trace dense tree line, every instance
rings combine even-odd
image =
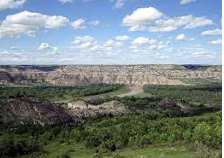
[[[144,86],[144,91],[160,98],[168,97],[176,100],[180,100],[184,102],[191,103],[197,103],[198,105],[202,104],[206,106],[215,107],[220,107],[221,109],[222,103],[222,85],[219,83],[207,85],[201,85],[189,86],[179,85],[175,86],[167,85],[148,85]]]
[[[46,86],[26,87],[0,87],[0,98],[13,98],[25,96],[34,96],[40,98],[52,100],[53,99],[69,99],[87,96],[101,94],[117,90],[123,87],[123,85],[109,85],[103,84],[101,85],[79,86]]]
[[[189,143],[193,144],[199,142],[207,146],[214,148],[221,148],[222,133],[221,118],[221,114],[215,114],[203,117],[181,118],[175,118],[171,119],[166,117],[171,115],[165,112],[163,113],[148,113],[132,116],[134,115],[129,115],[121,117],[117,117],[99,120],[96,122],[81,128],[72,130],[71,134],[72,138],[79,142],[85,141],[87,147],[96,147],[100,150],[105,150],[114,151],[118,149],[122,149],[126,147],[144,147],[150,145],[166,144],[181,143]]]

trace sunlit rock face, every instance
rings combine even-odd
[[[84,101],[76,101],[68,103],[68,113],[72,116],[76,118],[78,117],[79,118],[92,117],[96,117],[100,115],[117,115],[126,114],[130,113],[130,110],[125,107],[125,105],[118,101],[114,101],[106,102],[102,104],[96,105],[98,106],[89,104]]]
[[[48,83],[56,85],[78,85],[101,84],[103,83],[108,84],[115,84],[138,85],[150,84],[173,85],[178,85],[184,83],[177,79],[182,78],[209,78],[221,80],[222,78],[222,66],[220,65],[205,66],[195,65],[133,65],[123,66],[113,65],[109,66],[99,65],[66,65],[62,66],[0,66],[0,85],[9,84],[44,83]]]

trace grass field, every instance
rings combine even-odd
[[[141,98],[149,97],[153,96],[149,93],[143,92],[141,93],[134,96]]]
[[[69,145],[66,143],[62,143],[58,141],[52,141],[51,143],[46,146],[44,146],[44,149],[48,154],[38,157],[41,158],[56,158],[61,156],[65,154],[66,153],[70,156],[76,158],[92,158],[94,154],[94,153],[91,149],[87,149],[82,145],[78,145],[74,143],[71,143],[71,145]]]
[[[130,88],[127,86],[122,87],[121,89],[114,91],[102,94],[98,95],[88,96],[89,97],[84,97],[84,99],[91,99],[98,98],[102,97],[102,98],[107,96],[112,97],[117,96],[121,94],[126,93],[130,91]]]
[[[172,147],[154,147],[150,146],[143,149],[136,149],[130,148],[112,153],[110,152],[102,154],[103,157],[108,158],[122,157],[123,158],[192,158],[196,156],[195,152],[191,151],[184,146]],[[89,149],[86,149],[83,145],[72,143],[69,146],[65,143],[60,143],[59,141],[55,141],[44,147],[44,150],[50,153],[39,157],[40,158],[56,158],[67,154],[69,156],[72,158],[93,158],[95,154],[93,150]]]
[[[126,158],[138,158],[142,157],[147,158],[192,158],[197,154],[194,152],[190,151],[185,148],[187,147],[182,146],[180,147],[148,147],[144,149],[135,149],[137,150],[128,149],[121,152],[120,151],[120,155],[125,157]]]

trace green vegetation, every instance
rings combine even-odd
[[[151,94],[149,93],[144,92],[140,93],[134,96],[137,97],[142,98],[151,97]]]
[[[182,101],[188,103],[192,103],[197,104],[202,106],[213,107],[217,107],[221,108],[222,104],[222,85],[219,83],[215,83],[217,84],[202,85],[188,86],[183,86],[177,85],[179,86],[158,85],[147,85],[144,87],[144,91],[160,98],[168,97],[173,99]]]
[[[102,84],[104,85],[100,85],[80,86],[47,86],[27,87],[0,87],[0,98],[13,98],[25,96],[34,96],[40,98],[47,99],[52,101],[69,100],[82,97],[96,95],[102,94],[118,90],[126,86],[122,85],[108,85]]]
[[[0,157],[14,157],[65,158],[73,157],[78,158],[99,158],[103,157],[112,158],[137,158],[135,157],[158,158],[162,157],[183,158],[197,157],[208,158],[221,158],[222,136],[222,122],[221,103],[222,87],[220,83],[215,84],[188,86],[168,86],[146,85],[144,88],[145,93],[139,95],[134,97],[116,97],[119,91],[127,90],[125,86],[119,85],[94,85],[86,87],[18,87],[14,88],[10,87],[0,87],[0,98],[20,97],[25,95],[38,97],[51,100],[62,99],[86,99],[86,96],[97,95],[94,97],[88,97],[87,102],[96,106],[105,102],[113,100],[118,100],[131,110],[132,113],[128,114],[115,116],[111,115],[84,119],[76,126],[62,125],[47,125],[43,127],[38,125],[33,125],[25,122],[24,120],[22,125],[19,120],[5,120],[0,122]],[[177,106],[180,102],[184,107]],[[182,109],[187,108],[187,112]],[[112,95],[105,95],[104,93]]]
[[[196,157],[197,156],[197,152],[191,150],[187,147],[183,146],[178,147],[178,146],[150,146],[143,148],[127,148],[123,150],[119,150],[111,153],[105,153],[101,155],[104,156],[108,158],[114,158],[118,157],[127,158],[138,158],[142,156],[143,158],[143,156],[147,158],[159,158],[163,157],[172,158],[191,158],[192,156]],[[50,154],[43,155],[37,158],[54,158],[58,156],[59,155],[66,155],[73,158],[93,158],[95,154],[97,158],[97,154],[94,153],[94,150],[90,149],[87,149],[85,146],[77,144],[73,145],[69,145],[65,143],[60,143],[59,141],[56,141],[52,142],[48,145],[43,148]]]
[[[216,79],[212,78],[178,78],[178,80],[180,80],[185,83],[187,84],[194,85],[209,84],[217,83],[221,83],[221,80]]]
[[[192,150],[187,150],[185,154],[192,152],[198,153],[202,150],[207,150],[210,152],[215,152],[220,154],[222,139],[221,113],[216,113],[204,115],[202,116],[181,118],[166,112],[154,113],[147,112],[145,113],[134,115],[128,115],[109,117],[111,116],[92,119],[88,119],[85,124],[75,128],[64,125],[59,126],[45,126],[45,127],[30,125],[29,124],[21,125],[14,123],[1,123],[0,144],[0,153],[1,157],[13,157],[25,154],[28,155],[46,155],[46,157],[53,157],[63,155],[71,155],[69,154],[80,156],[79,154],[88,155],[96,155],[99,157],[105,155],[111,155],[120,152],[127,156],[129,155],[126,151],[131,149],[136,150],[140,150],[139,154],[140,154],[149,147],[160,146],[172,147],[176,145],[180,146],[185,145],[192,146]],[[145,154],[153,154],[153,149],[146,152]],[[177,155],[181,153],[181,149],[177,151]],[[79,144],[85,144],[81,147]],[[165,153],[169,151],[164,151]]]
[[[85,99],[92,100],[100,98],[102,98],[115,97],[121,94],[126,93],[130,91],[130,88],[127,86],[123,86],[117,90],[111,91],[107,93],[104,93],[97,95],[84,97]]]

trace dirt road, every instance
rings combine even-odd
[[[143,85],[133,85],[135,86],[130,86],[130,90],[132,91],[119,95],[118,96],[118,97],[133,96],[138,94],[144,92],[143,87]]]

